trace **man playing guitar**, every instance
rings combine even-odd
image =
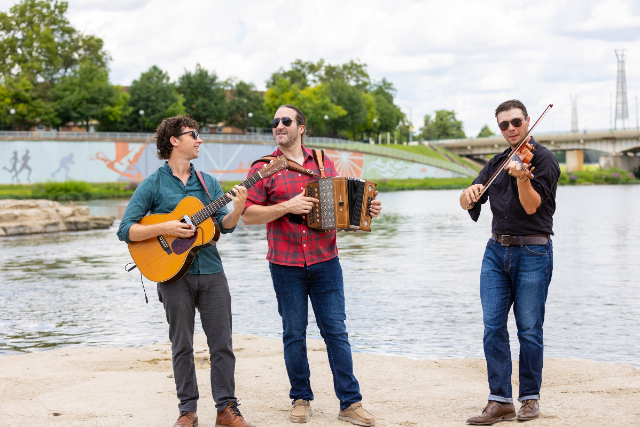
[[[163,303],[169,325],[169,335],[172,346],[172,360],[180,414],[174,427],[193,427],[198,425],[197,404],[199,396],[195,370],[193,344],[195,309],[199,311],[203,329],[206,335],[211,364],[211,387],[218,414],[216,425],[239,427],[252,427],[243,418],[238,409],[234,383],[235,359],[232,346],[231,301],[228,284],[216,245],[199,250],[187,274],[178,281],[169,285],[159,283],[157,288],[159,300]],[[195,196],[205,205],[212,202],[190,161],[199,157],[199,148],[202,143],[198,133],[199,124],[189,117],[178,116],[166,119],[160,124],[156,132],[158,158],[167,160],[164,165],[140,184],[131,199],[123,216],[117,235],[122,242],[141,241],[163,235],[169,235],[184,238],[192,237],[195,231],[189,224],[176,220],[150,225],[137,224],[149,212],[153,214],[172,212],[184,197]],[[233,201],[234,209],[230,214],[224,206],[214,214],[222,233],[233,233],[244,207],[248,191],[242,186],[236,186],[227,195]],[[216,179],[206,174],[201,174],[213,200],[223,195],[222,188]]]

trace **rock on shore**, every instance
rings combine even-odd
[[[89,215],[89,206],[63,205],[55,201],[43,200],[17,200],[0,200],[0,236],[43,233],[66,231],[76,231],[109,228],[115,220],[115,216],[103,216]]]

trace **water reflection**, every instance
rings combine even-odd
[[[339,245],[346,286],[348,327],[355,351],[399,354],[417,358],[482,357],[482,320],[478,284],[482,254],[490,232],[490,210],[485,209],[478,223],[473,223],[457,205],[458,191],[383,193],[384,215],[375,222],[373,234],[340,234]],[[0,312],[0,352],[7,353],[62,346],[108,345],[113,346],[136,346],[167,339],[167,326],[161,304],[157,300],[154,283],[145,283],[151,304],[145,305],[138,272],[125,273],[124,266],[130,259],[126,246],[116,240],[114,228],[110,230],[0,238],[1,257]],[[546,357],[572,357],[640,364],[640,319],[637,308],[640,304],[637,274],[640,265],[639,230],[636,213],[640,207],[640,186],[603,186],[559,188],[554,239],[555,268],[548,299],[545,335]],[[281,337],[281,325],[265,256],[267,249],[264,227],[240,225],[232,236],[223,236],[218,245],[233,294],[234,332]],[[92,201],[91,213],[121,215],[127,201]],[[320,337],[310,309],[310,337]],[[516,337],[514,321],[510,321],[510,336]],[[512,342],[513,355],[517,356],[518,342]]]

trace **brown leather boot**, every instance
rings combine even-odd
[[[476,425],[491,425],[500,421],[511,421],[516,419],[515,406],[511,403],[505,403],[494,401],[489,401],[480,416],[472,417],[467,420],[467,424]]]
[[[237,402],[230,402],[223,412],[222,412],[217,415],[216,426],[244,427],[256,427],[251,424],[245,421],[240,412],[237,406],[238,406]]]
[[[524,400],[520,409],[517,415],[517,421],[526,421],[535,419],[539,417],[539,404],[538,400]]]
[[[198,427],[198,418],[196,413],[192,412],[182,411],[179,417],[173,427]]]

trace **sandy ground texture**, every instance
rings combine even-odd
[[[137,349],[99,348],[61,349],[22,355],[0,357],[0,426],[172,426],[178,414],[169,343],[158,343]],[[481,412],[488,394],[485,361],[469,359],[443,360],[411,360],[406,358],[365,354],[354,354],[355,372],[360,382],[365,407],[377,417],[377,426],[463,426],[467,418]],[[540,419],[526,423],[528,427],[559,426],[640,426],[640,370],[629,365],[567,359],[550,359],[545,362]],[[288,420],[290,404],[281,340],[249,336],[233,336],[237,361],[236,384],[242,412],[246,419],[257,426],[294,426]],[[309,354],[315,400],[312,404],[314,415],[307,425],[318,427],[345,427],[351,424],[337,420],[338,402],[335,396],[325,347],[322,341],[309,339]],[[201,427],[214,427],[216,412],[210,389],[209,364],[205,338],[201,335],[196,337],[196,362],[200,394],[198,413]],[[517,394],[517,376],[513,376],[514,389]]]

